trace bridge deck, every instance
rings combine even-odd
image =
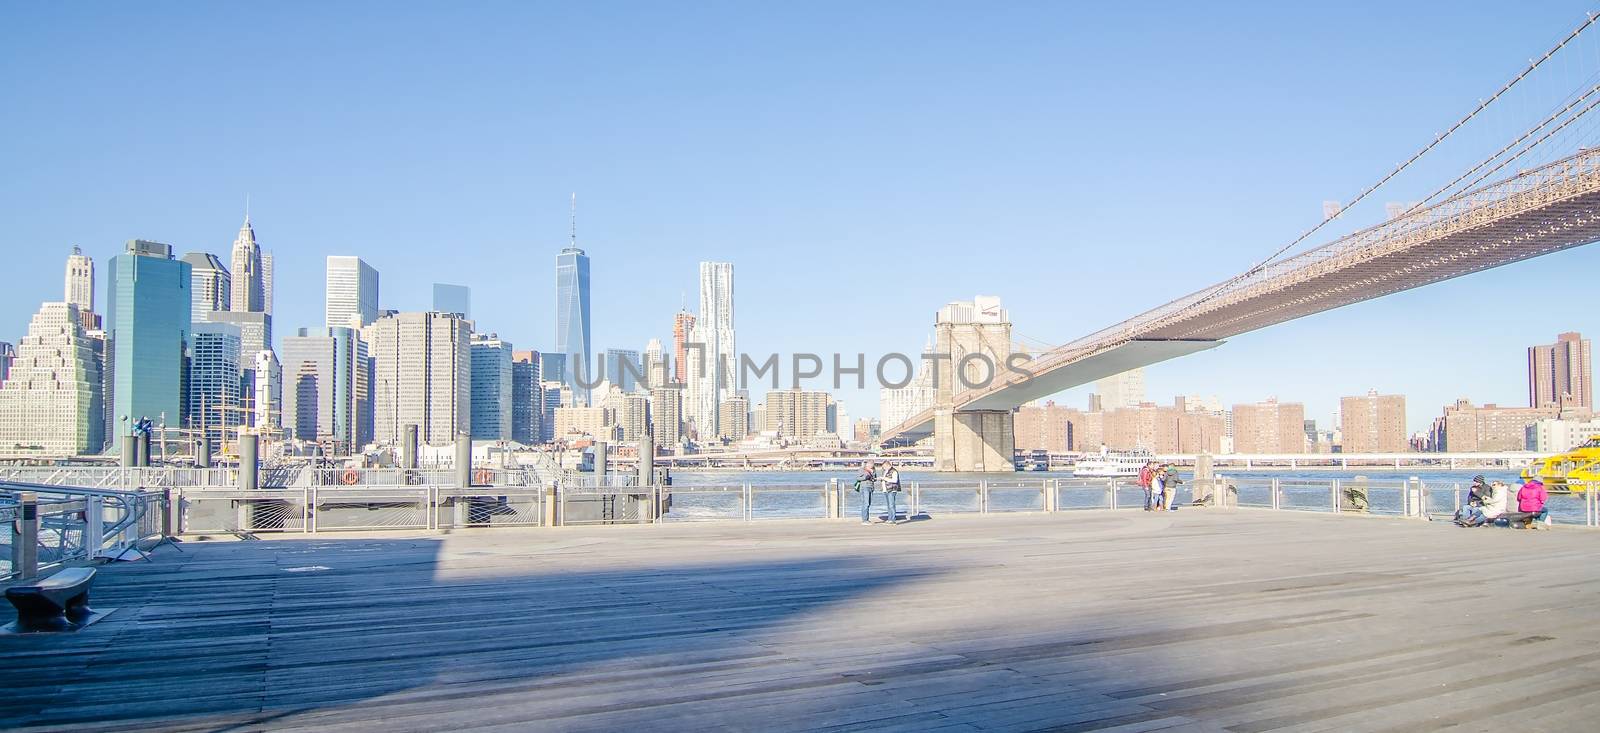
[[[154,562],[111,566],[102,571],[94,604],[119,610],[77,636],[0,637],[0,728],[63,731],[184,731],[859,730],[1397,730],[1431,729],[1458,722],[1474,729],[1591,729],[1600,704],[1600,566],[1590,561],[1597,536],[1584,531],[1467,530],[1407,521],[1191,509],[1171,515],[1119,513],[941,518],[894,527],[805,521],[483,532],[192,544],[158,553]]]

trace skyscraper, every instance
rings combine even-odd
[[[513,351],[512,356],[512,417],[511,440],[526,445],[542,443],[543,392],[540,368],[541,364],[540,353],[536,351]]]
[[[470,288],[466,286],[440,283],[434,283],[432,287],[432,310],[439,312],[460,314],[465,318],[471,319],[470,304]]]
[[[230,310],[231,302],[231,277],[229,271],[217,256],[203,252],[189,252],[182,257],[183,261],[189,263],[191,270],[191,317],[196,322],[209,321],[211,312]]]
[[[144,240],[129,240],[124,253],[111,259],[108,268],[108,293],[106,319],[109,330],[105,361],[112,370],[110,426],[113,451],[134,422],[144,418],[175,427],[182,424],[185,369],[184,363],[191,324],[191,274],[189,264],[173,258],[170,245]]]
[[[19,341],[9,376],[0,385],[0,455],[66,456],[99,453],[103,446],[102,389],[99,361],[94,354],[95,346],[85,332],[77,303],[45,302],[30,323],[28,334]]]
[[[675,451],[682,444],[682,419],[681,412],[683,388],[680,383],[654,386],[650,393],[650,415],[654,441],[658,449]]]
[[[234,429],[245,422],[244,401],[241,392],[242,376],[240,328],[231,324],[204,322],[192,323],[187,391],[186,428],[203,431],[215,446],[220,446],[226,437],[235,434]]]
[[[95,289],[95,271],[92,259],[83,254],[79,247],[74,246],[72,253],[67,260],[65,271],[64,301],[75,305],[85,328],[91,330],[101,328],[101,319],[94,311]]]
[[[1364,396],[1342,397],[1340,403],[1339,423],[1343,453],[1390,453],[1410,450],[1406,427],[1405,397],[1401,395],[1379,395],[1374,389]]]
[[[1121,408],[1131,408],[1138,407],[1146,401],[1144,376],[1142,367],[1130,370],[1096,381],[1096,391],[1101,397],[1102,409],[1108,411]]]
[[[485,334],[472,334],[470,343],[471,379],[470,383],[471,405],[470,429],[473,438],[481,440],[513,440],[513,349],[510,342],[502,340],[495,333]]]
[[[665,384],[669,381],[669,368],[666,362],[661,342],[655,338],[650,338],[643,353],[642,365],[644,369],[643,375],[645,383],[644,387],[646,391]]]
[[[639,380],[645,377],[644,368],[638,351],[626,349],[607,349],[604,353],[604,368],[603,377],[609,383],[625,392],[633,392],[637,387]]]
[[[1528,351],[1529,407],[1558,406],[1578,406],[1593,409],[1591,350],[1591,342],[1576,331],[1558,334],[1557,341],[1553,344],[1530,347]]]
[[[673,335],[674,343],[674,361],[672,373],[675,381],[681,384],[686,383],[687,373],[685,364],[686,346],[696,320],[694,316],[686,310],[680,310],[674,317]]]
[[[466,320],[453,314],[412,312],[386,315],[363,329],[362,337],[368,344],[372,360],[375,440],[391,445],[398,445],[406,425],[418,425],[421,441],[439,446],[453,442],[457,432],[470,430],[471,384],[470,328]]]
[[[719,434],[719,405],[729,394],[738,364],[734,330],[734,299],[733,264],[726,262],[700,262],[700,314],[691,331],[690,342],[699,345],[700,353],[687,355],[690,378],[687,384],[685,417],[693,423],[700,438],[705,439]]]
[[[558,254],[556,264],[556,353],[564,355],[565,367],[559,379],[572,388],[575,401],[581,405],[588,405],[590,389],[584,385],[594,385],[597,380],[591,359],[590,284],[590,259],[575,243],[575,215],[570,244]]]
[[[274,281],[273,277],[274,267],[274,258],[272,252],[267,251],[261,254],[262,306],[260,311],[271,316],[273,312],[274,290]]]
[[[282,376],[283,428],[296,439],[309,441],[332,440],[340,452],[358,450],[373,438],[373,418],[370,379],[370,361],[366,345],[353,328],[329,327],[322,329],[299,329],[298,334],[283,339]]]
[[[357,256],[328,256],[326,260],[325,315],[325,325],[329,327],[342,327],[359,328],[375,321],[379,316],[379,272]]]
[[[243,224],[232,246],[231,259],[232,288],[229,310],[240,312],[265,312],[265,285],[261,252],[247,213]]]
[[[281,428],[282,412],[282,372],[281,365],[275,353],[270,350],[256,351],[253,357],[254,369],[253,381],[254,397],[246,396],[251,403],[251,411],[248,417],[248,424],[253,427],[270,431],[275,431]],[[251,361],[248,353],[244,358]]]

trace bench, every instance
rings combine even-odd
[[[6,589],[5,596],[17,610],[17,620],[11,630],[18,632],[61,631],[73,631],[87,625],[103,614],[97,614],[88,606],[89,590],[96,572],[92,567],[67,568],[32,584],[18,585]]]

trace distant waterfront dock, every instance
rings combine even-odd
[[[142,562],[103,566],[92,604],[117,611],[76,635],[0,636],[0,712],[8,728],[35,731],[184,731],[841,730],[1426,730],[1454,723],[1507,730],[1590,728],[1600,706],[1600,572],[1591,531],[1461,530],[1442,523],[1301,513],[1195,508],[1172,513],[1110,512],[939,517],[891,527],[813,520],[770,522],[329,534],[240,542],[189,542]]]

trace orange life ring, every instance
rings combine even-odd
[[[346,485],[355,485],[359,480],[359,474],[355,469],[351,468],[345,470],[340,477],[341,482]]]
[[[486,469],[479,469],[473,473],[473,481],[475,484],[486,485],[491,484],[493,477],[492,471]]]

